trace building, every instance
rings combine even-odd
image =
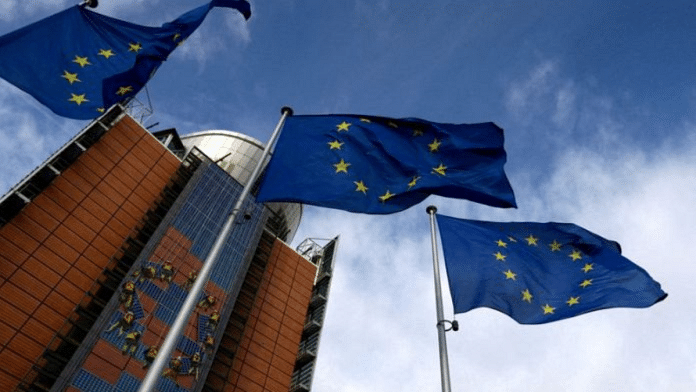
[[[243,135],[226,131],[207,131],[180,138],[174,129],[151,134],[120,107],[113,108],[89,125],[0,199],[0,310],[0,390],[37,391],[137,391],[152,357],[163,341],[218,233],[261,154],[262,144]],[[301,205],[280,203],[261,205],[249,199],[223,250],[196,308],[157,387],[161,391],[309,391],[329,289],[338,238],[323,241],[305,240],[296,251],[288,246],[300,224]]]

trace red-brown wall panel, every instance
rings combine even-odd
[[[6,364],[0,371],[0,390],[11,390],[18,380],[22,379],[62,325],[107,265],[110,259],[138,224],[145,211],[153,205],[163,187],[178,167],[180,161],[131,118],[124,117],[96,143],[86,151],[10,222],[0,229],[0,311],[3,315],[0,352],[0,363]],[[89,359],[99,374],[108,374],[104,367],[113,366],[110,361],[97,357]]]
[[[311,295],[316,267],[298,254],[281,241],[275,240],[265,272],[244,330],[244,334],[227,379],[226,390],[245,392],[259,391],[264,392],[288,391],[303,328],[307,309]]]

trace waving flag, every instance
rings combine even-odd
[[[171,52],[196,30],[213,7],[225,7],[237,9],[247,20],[251,16],[249,3],[243,0],[216,0],[188,12],[177,19],[160,27],[146,27],[101,15],[86,9],[84,5],[72,7],[21,29],[0,37],[0,76],[31,95],[58,115],[78,119],[91,119],[98,116],[111,105],[129,99],[137,94]]]
[[[264,177],[256,201],[278,201],[297,202],[361,213],[386,214],[401,211],[420,202],[431,194],[468,200],[496,207],[515,207],[514,195],[503,169],[506,159],[503,143],[503,131],[493,123],[473,124],[441,124],[414,118],[397,119],[369,116],[347,115],[292,116],[287,119]]]
[[[467,220],[438,215],[437,219],[455,313],[463,313],[478,307],[488,307],[505,313],[521,324],[541,324],[571,317],[596,310],[615,307],[641,308],[650,306],[666,297],[659,284],[650,277],[647,272],[621,255],[619,244],[605,239],[573,224],[555,223],[502,223]]]

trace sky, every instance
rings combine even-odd
[[[278,121],[281,107],[291,106],[297,114],[348,113],[394,117],[417,117],[436,122],[469,123],[493,121],[505,130],[506,171],[516,194],[518,209],[500,209],[437,196],[401,213],[377,217],[307,206],[294,246],[304,239],[341,237],[313,386],[313,391],[441,391],[429,220],[424,208],[434,204],[443,215],[493,221],[572,222],[621,244],[624,255],[648,271],[670,296],[648,309],[608,309],[549,324],[522,326],[500,313],[484,308],[453,316],[440,249],[439,260],[442,270],[445,319],[457,318],[460,331],[446,333],[453,391],[696,391],[696,311],[692,278],[696,271],[688,245],[696,238],[696,35],[696,6],[691,1],[459,1],[363,0],[315,1],[277,0],[272,2],[252,1],[252,17],[248,22],[232,10],[214,9],[198,31],[165,62],[147,87],[154,113],[141,122],[155,130],[175,127],[180,134],[212,129],[236,130],[266,142]],[[58,117],[24,93],[0,79],[0,193],[4,193],[88,123]],[[145,25],[158,26],[199,5],[204,0],[101,0],[97,12]],[[78,3],[65,0],[28,1],[0,1],[0,35]]]

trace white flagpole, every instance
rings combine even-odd
[[[451,392],[449,368],[445,331],[445,323],[450,321],[444,319],[444,314],[442,300],[441,282],[439,268],[435,222],[435,214],[438,209],[434,206],[427,206],[426,211],[430,217],[430,225],[434,274],[435,292],[436,300],[437,322],[440,362],[442,392]]]
[[[223,227],[218,236],[200,271],[196,280],[183,304],[160,349],[138,391],[143,392],[151,392],[155,390],[157,382],[161,376],[164,368],[168,362],[173,351],[188,322],[189,318],[197,303],[199,297],[217,260],[218,255],[228,238],[236,217],[255,182],[267,157],[279,135],[286,118],[294,113],[290,107],[282,107],[281,112],[282,116],[264,149],[263,153]]]

